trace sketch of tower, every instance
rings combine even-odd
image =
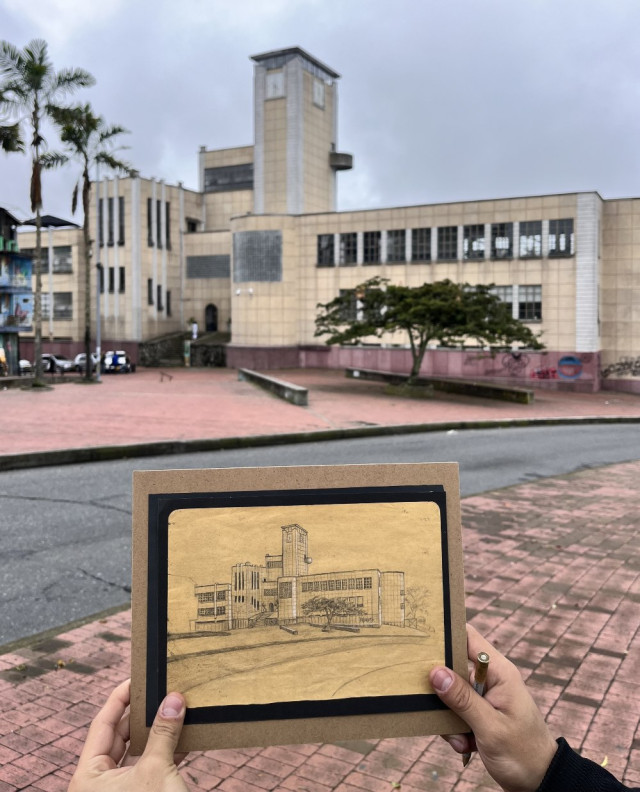
[[[281,575],[286,576],[296,576],[308,574],[308,567],[311,560],[308,555],[308,532],[298,524],[282,525],[282,570]]]

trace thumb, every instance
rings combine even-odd
[[[181,732],[186,712],[186,705],[184,697],[180,694],[175,692],[167,695],[163,701],[159,709],[149,734],[147,744],[144,751],[143,758],[163,759],[169,764],[173,765],[173,759],[175,751]]]
[[[454,712],[462,718],[474,732],[486,721],[487,707],[491,708],[489,704],[475,692],[471,685],[450,669],[443,667],[437,667],[431,671],[429,676],[431,684],[439,698]]]

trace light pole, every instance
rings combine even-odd
[[[103,267],[100,261],[100,213],[99,208],[100,204],[99,193],[99,163],[96,161],[96,234],[94,246],[96,253],[97,282],[96,291],[96,353],[97,357],[96,372],[96,382],[101,382],[101,307],[100,303],[101,293],[101,285],[103,281]],[[89,360],[86,361],[87,366],[91,365]]]

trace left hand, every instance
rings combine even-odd
[[[171,693],[164,699],[156,716],[143,754],[140,758],[128,756],[127,749],[130,735],[128,706],[130,701],[130,680],[126,680],[113,691],[91,725],[68,792],[188,792],[188,788],[177,770],[177,765],[185,756],[174,754],[180,735],[186,711],[185,699],[179,693]]]

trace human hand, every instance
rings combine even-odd
[[[444,737],[459,754],[477,750],[488,772],[506,792],[536,792],[558,747],[550,733],[539,710],[528,691],[517,668],[480,635],[473,627],[467,625],[468,657],[474,660],[481,651],[489,652],[490,657],[484,698],[479,696],[470,684],[448,668],[436,667],[430,673],[430,681],[436,693],[446,705],[468,723],[474,734],[449,735]]]
[[[130,680],[115,688],[91,725],[75,772],[67,792],[188,792],[188,788],[178,772],[176,766],[183,757],[173,755],[181,732],[186,710],[184,698],[179,693],[170,693],[163,701],[152,726],[144,752],[141,757],[131,757],[126,753],[129,739],[129,715],[126,711],[130,700]]]

